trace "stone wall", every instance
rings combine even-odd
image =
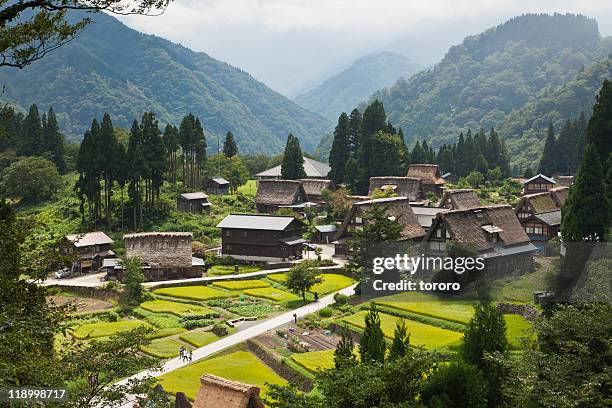
[[[125,248],[127,257],[136,257],[153,267],[168,268],[190,268],[192,265],[192,237],[190,233],[145,233],[141,234],[132,234],[124,236]]]

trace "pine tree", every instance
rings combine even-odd
[[[344,182],[352,191],[356,191],[354,189],[358,179],[359,166],[357,161],[352,153],[347,161],[344,174],[345,174]]]
[[[296,137],[289,133],[281,166],[281,178],[289,180],[294,180],[307,177],[304,168],[304,160],[299,141]]]
[[[237,145],[234,139],[234,137],[231,131],[228,131],[226,135],[226,136],[223,147],[223,153],[226,157],[230,158],[238,154],[238,150]]]
[[[329,155],[328,161],[331,168],[329,175],[329,178],[337,184],[344,182],[346,164],[349,158],[350,152],[350,129],[348,116],[343,112],[339,117],[337,125],[334,131],[332,146]]]
[[[17,154],[20,156],[33,156],[42,153],[44,148],[41,120],[37,106],[34,103],[30,108],[28,113],[24,120],[22,128],[22,134],[18,145]]]
[[[534,175],[534,173],[531,167],[529,166],[528,165],[523,173],[523,178],[528,179],[532,178]]]
[[[114,179],[114,174],[116,170],[117,150],[117,141],[110,115],[106,112],[103,117],[100,129],[99,141],[96,145],[98,146],[98,153],[100,160],[98,169],[101,173],[104,183],[104,200],[105,216],[107,223],[107,228],[111,230],[112,190]]]
[[[370,177],[377,176],[400,175],[401,159],[401,152],[402,148],[400,139],[397,135],[389,134],[381,131],[374,134],[370,139],[370,150],[369,159]]]
[[[46,150],[50,152],[53,160],[57,167],[59,172],[63,174],[66,170],[66,166],[64,156],[64,141],[63,136],[60,132],[56,117],[52,107],[50,107],[42,130]]]
[[[361,130],[361,138],[359,142],[358,160],[360,172],[356,187],[357,191],[362,194],[366,194],[369,184],[369,179],[372,175],[370,166],[371,138],[376,132],[387,129],[387,119],[383,104],[379,100],[375,100],[365,109],[363,116]]]
[[[381,327],[381,322],[375,303],[372,303],[369,311],[365,318],[365,328],[360,338],[359,347],[359,351],[362,364],[382,363],[385,359],[386,343]]]
[[[598,241],[604,240],[609,220],[609,204],[606,198],[605,177],[599,154],[595,145],[591,142],[587,147],[581,164],[562,211],[561,233],[565,242]]]
[[[551,176],[554,171],[556,166],[557,154],[557,149],[555,136],[554,127],[552,122],[550,122],[548,127],[546,140],[543,152],[538,171],[543,174]]]
[[[394,338],[392,344],[390,348],[389,356],[389,360],[395,360],[399,358],[403,357],[407,354],[410,349],[410,335],[408,332],[406,325],[405,320],[401,318],[398,318],[395,329],[394,334]]]
[[[334,364],[336,369],[341,370],[345,368],[349,368],[355,366],[357,362],[354,353],[354,347],[353,338],[350,330],[345,326],[341,328],[340,333],[341,337],[338,343],[334,352]]]
[[[425,158],[426,155],[421,145],[419,140],[417,140],[413,149],[410,155],[410,163],[416,164],[420,164],[425,163],[426,157]]]
[[[587,143],[595,145],[595,150],[599,157],[603,171],[607,174],[607,161],[609,153],[612,151],[612,81],[605,79],[597,97],[595,105],[593,107],[593,113],[587,127],[586,138]]]
[[[362,115],[358,109],[354,109],[351,113],[349,119],[349,128],[350,130],[349,135],[349,139],[350,153],[356,155],[358,151],[359,146],[359,142],[361,139]]]
[[[501,167],[501,163],[500,162],[502,154],[502,145],[498,134],[493,127],[491,129],[487,143],[487,153],[485,156],[486,159],[490,168]]]
[[[443,172],[449,172],[454,173],[456,172],[455,167],[455,162],[452,149],[447,146],[443,146],[440,150],[438,156],[438,164]]]
[[[575,149],[575,140],[576,136],[574,123],[568,119],[564,123],[560,131],[556,144],[556,159],[554,165],[554,170],[548,174],[552,174],[557,173],[566,175],[570,175],[570,169],[573,158],[573,153]]]
[[[463,132],[461,132],[458,141],[456,145],[456,151],[455,155],[456,161],[456,171],[458,176],[466,176],[470,171],[470,166],[468,162],[466,157],[467,153]]]

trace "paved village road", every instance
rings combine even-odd
[[[193,350],[193,360],[195,361],[203,359],[213,354],[240,343],[283,325],[292,322],[294,312],[299,318],[315,312],[324,307],[334,303],[334,297],[335,293],[341,293],[349,296],[354,294],[355,284],[339,291],[321,298],[317,301],[266,320],[207,345],[197,349]],[[150,371],[143,371],[118,383],[124,385],[131,379],[143,378],[147,376],[152,376],[156,377],[186,366],[194,362],[184,362],[178,357],[165,362],[161,371],[152,372]]]

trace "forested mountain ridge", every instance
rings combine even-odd
[[[401,79],[390,88],[378,91],[371,98],[383,101],[390,120],[405,132],[407,144],[419,138],[430,140],[434,146],[454,141],[461,130],[496,127],[505,122],[510,114],[547,89],[552,90],[566,83],[580,70],[608,54],[612,48],[612,41],[600,37],[596,21],[581,15],[552,15],[531,14],[517,17],[475,36],[467,37],[461,44],[451,47],[442,61],[432,68],[421,72],[407,80]],[[502,137],[511,138],[519,135],[500,132]]]
[[[61,130],[69,140],[80,140],[94,117],[101,118],[104,112],[110,112],[117,127],[129,128],[134,118],[140,118],[145,111],[154,111],[161,122],[178,124],[183,116],[191,112],[202,120],[206,132],[221,135],[231,129],[244,153],[274,153],[282,151],[288,132],[298,136],[306,150],[313,150],[321,138],[332,126],[327,120],[304,109],[239,69],[214,59],[202,52],[194,52],[182,46],[158,37],[140,33],[127,27],[113,17],[102,13],[87,15],[96,22],[88,27],[72,42],[22,70],[3,69],[0,73],[0,84],[7,85],[3,99],[26,109],[32,103],[54,107]]]
[[[348,112],[360,103],[365,102],[372,93],[384,87],[390,86],[403,76],[408,77],[417,71],[418,66],[408,58],[402,55],[390,52],[382,52],[367,55],[356,60],[353,64],[309,91],[296,97],[295,102],[309,110],[318,113],[331,120],[336,120],[341,111]]]

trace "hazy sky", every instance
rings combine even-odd
[[[204,51],[213,57],[241,68],[280,92],[292,96],[305,90],[364,54],[376,51],[388,50],[400,52],[424,65],[436,62],[449,46],[461,42],[464,37],[500,23],[513,16],[528,12],[567,12],[580,13],[597,19],[602,35],[612,35],[612,0],[174,0],[163,15],[155,17],[132,16],[120,17],[130,27],[178,42],[196,51]]]

